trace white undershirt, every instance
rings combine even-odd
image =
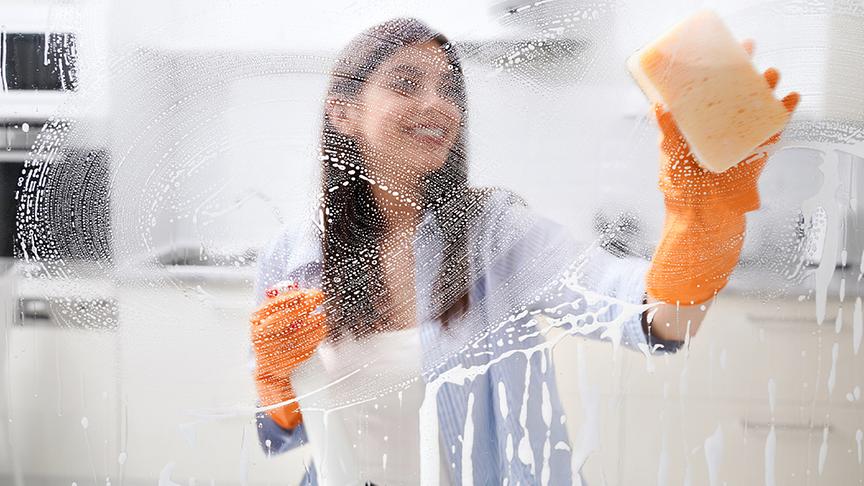
[[[349,337],[336,344],[323,343],[311,358],[302,364],[292,376],[292,382],[300,401],[304,424],[313,452],[319,482],[322,486],[364,484],[368,482],[381,486],[418,484],[420,479],[419,412],[424,396],[425,387],[420,375],[422,354],[418,329],[414,328],[377,334],[361,343]],[[449,467],[444,450],[439,450],[441,485],[449,485]],[[374,398],[357,403],[358,387],[363,387],[361,396]]]

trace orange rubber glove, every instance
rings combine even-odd
[[[713,173],[699,166],[670,114],[659,105],[655,105],[655,113],[661,132],[661,160],[659,187],[663,193],[666,213],[661,241],[652,259],[647,278],[647,291],[650,296],[663,302],[696,305],[711,299],[724,286],[737,263],[743,243],[746,224],[745,213],[759,208],[758,179],[769,156],[767,147],[779,140],[779,132],[760,145],[764,150],[722,173]],[[782,99],[787,110],[794,111],[800,97],[794,91]],[[775,69],[768,69],[764,75],[773,90],[780,76]]]
[[[327,334],[324,313],[311,314],[324,300],[324,295],[320,290],[294,290],[270,297],[251,315],[251,336],[256,360],[255,381],[261,405],[266,406],[294,399],[296,396],[290,381],[291,375],[298,365],[310,357]],[[295,402],[266,411],[280,427],[288,429],[296,427],[302,420],[298,403]]]

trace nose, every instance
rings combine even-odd
[[[441,100],[436,91],[433,87],[425,86],[420,92],[418,100],[418,109],[424,112],[431,108],[435,108]]]
[[[446,108],[449,101],[443,98],[435,88],[425,88],[421,93],[417,101],[417,108],[421,116],[427,120],[437,120],[446,115],[448,111]]]

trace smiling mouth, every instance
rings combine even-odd
[[[424,143],[439,145],[444,144],[446,140],[446,131],[440,127],[416,126],[406,130],[412,137]]]

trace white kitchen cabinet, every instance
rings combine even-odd
[[[864,385],[864,356],[852,354],[852,303],[845,301],[846,323],[840,333],[835,333],[833,319],[817,327],[812,302],[793,300],[763,303],[728,291],[718,299],[689,348],[672,355],[650,357],[624,350],[614,357],[611,345],[568,337],[555,350],[555,360],[572,442],[576,445],[586,427],[599,429],[599,446],[583,469],[590,484],[682,484],[689,466],[692,484],[709,484],[704,442],[720,426],[723,431],[722,461],[719,467],[719,484],[764,484],[765,444],[771,424],[775,424],[776,444],[775,464],[776,484],[849,484],[842,480],[862,474],[857,455],[856,431],[864,428],[864,401],[853,401],[855,387]],[[600,402],[597,424],[587,424],[580,378],[592,383]],[[835,341],[839,348],[833,393],[829,396],[827,385]],[[822,474],[818,474],[818,459],[825,425],[829,428]],[[773,381],[774,416],[769,409],[769,381]],[[837,309],[837,300],[828,304],[829,316]],[[586,370],[579,373],[579,352]],[[669,482],[658,481],[658,473]]]
[[[843,408],[816,407],[812,423],[810,408],[787,405],[775,409],[773,422],[767,405],[750,405],[728,400],[693,399],[665,400],[654,398],[629,399],[623,404],[620,416],[625,437],[616,448],[621,484],[684,484],[689,469],[691,484],[765,484],[766,468],[774,473],[775,484],[796,485],[844,485],[861,473],[862,466],[858,463],[855,436],[862,423],[862,411]],[[719,426],[722,446],[714,452],[706,452],[706,441],[716,433]],[[773,453],[765,451],[772,421],[775,425]],[[710,483],[709,463],[714,465],[717,483]],[[824,460],[819,460],[824,441]],[[668,482],[657,481],[664,476]]]
[[[126,475],[131,478],[155,478],[171,469],[170,478],[181,485],[193,480],[206,485],[212,480],[219,484],[294,484],[301,479],[308,450],[301,448],[279,456],[268,458],[259,444],[253,413],[247,409],[254,404],[255,394],[249,362],[250,352],[247,317],[252,306],[252,291],[244,286],[219,286],[148,289],[127,285],[118,291],[122,326],[119,333],[121,351],[120,370],[121,393],[128,415]]]
[[[11,449],[23,477],[31,481],[39,479],[76,480],[80,483],[91,482],[98,477],[101,484],[105,477],[115,475],[120,436],[119,423],[116,335],[112,333],[75,330],[26,321],[24,326],[10,328],[9,342],[7,399],[11,405],[9,431],[12,438]],[[11,469],[2,473],[11,475]]]
[[[87,330],[66,328],[61,321],[26,321],[9,329],[8,384],[2,380],[11,407],[9,429],[13,447],[0,460],[0,484],[15,484],[14,458],[23,484],[98,484],[151,485],[166,477],[177,483],[220,484],[295,484],[302,476],[308,452],[303,448],[269,459],[259,444],[252,413],[240,409],[254,404],[254,390],[249,362],[248,311],[251,306],[251,289],[244,287],[177,285],[154,289],[134,283],[113,286],[108,284],[99,287],[117,299],[119,320],[116,330]],[[229,410],[229,416],[204,418],[214,410]]]
[[[109,476],[114,484],[152,484],[161,476],[183,485],[194,479],[197,484],[293,484],[301,477],[310,452],[304,448],[268,459],[260,447],[251,414],[241,410],[254,402],[246,318],[252,306],[252,292],[246,285],[187,284],[155,288],[130,282],[115,287],[120,324],[115,331],[88,331],[32,325],[12,328],[9,359],[15,455],[27,480],[92,482],[94,473],[100,484]],[[862,401],[850,402],[846,396],[862,383],[862,356],[853,355],[851,345],[852,302],[845,300],[846,322],[838,335],[831,320],[817,328],[811,302],[793,300],[763,304],[731,292],[722,294],[687,352],[649,358],[623,348],[615,356],[611,344],[566,337],[554,351],[559,387],[574,451],[591,442],[582,440],[595,431],[597,442],[583,469],[589,484],[654,484],[663,473],[670,484],[681,484],[689,463],[692,484],[709,484],[704,442],[720,426],[723,432],[722,460],[717,471],[720,484],[760,484],[764,483],[765,445],[770,424],[775,424],[776,443],[775,466],[777,484],[844,484],[842,478],[861,476],[855,433],[864,426]],[[829,398],[827,388],[833,342],[839,343],[834,392]],[[829,426],[822,475],[817,472],[825,425]],[[772,418],[769,407],[769,380],[774,380],[775,411]],[[829,316],[836,310],[837,301],[829,303]],[[217,418],[212,412],[229,412]]]

